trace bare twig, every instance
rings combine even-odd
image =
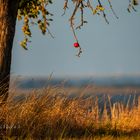
[[[105,20],[108,25],[109,23],[109,22],[106,17],[106,15],[103,9],[102,14],[103,12],[103,17]],[[103,7],[100,0],[98,0],[99,6],[102,7]]]
[[[83,11],[84,12],[83,10],[84,6],[82,2],[81,3],[81,8],[80,6],[81,16],[81,21],[80,25],[77,26],[76,29],[81,29],[82,25],[83,27],[84,21]]]
[[[80,47],[79,46],[79,50],[77,55],[76,56],[80,57],[80,56],[82,52],[82,48]]]
[[[90,2],[90,0],[87,0],[87,7],[89,7],[93,13],[94,8],[92,6]]]
[[[78,39],[76,35],[76,33],[74,27],[74,19],[77,11],[81,3],[81,0],[77,0],[76,3],[74,10],[70,18],[70,25],[75,39],[78,44]],[[76,56],[80,57],[80,56],[82,52],[82,50],[80,46],[79,45],[79,50],[77,55]]]
[[[74,11],[73,12],[71,17],[70,18],[70,24],[74,37],[77,42],[78,42],[78,38],[77,38],[74,27],[74,18],[78,9],[80,5],[80,2],[78,1],[77,0]]]
[[[54,39],[55,38],[49,29],[47,27],[48,34]]]
[[[62,15],[62,16],[65,15],[66,11],[68,8],[68,0],[65,0],[63,10],[64,8],[64,11]]]
[[[117,19],[119,18],[114,10],[110,0],[108,0],[109,6],[110,4],[110,10],[111,8],[112,12]]]

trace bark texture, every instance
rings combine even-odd
[[[16,22],[18,7],[18,0],[0,0],[0,98],[3,98],[1,99],[6,100],[8,96],[9,85],[10,79],[10,71],[11,63],[12,51],[13,41],[15,33]]]

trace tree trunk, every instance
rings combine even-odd
[[[13,41],[15,33],[16,20],[18,7],[18,1],[20,0],[0,0],[0,98],[5,101],[7,99],[8,95],[9,86],[10,82],[10,71],[11,63],[12,49]]]

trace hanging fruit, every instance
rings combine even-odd
[[[78,42],[75,42],[74,45],[75,48],[79,48],[80,46]]]

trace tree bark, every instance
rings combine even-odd
[[[10,71],[11,63],[12,51],[13,41],[15,33],[16,21],[17,17],[18,5],[18,1],[20,0],[0,0],[0,98],[5,101],[7,99],[8,95],[9,86],[10,82]]]

